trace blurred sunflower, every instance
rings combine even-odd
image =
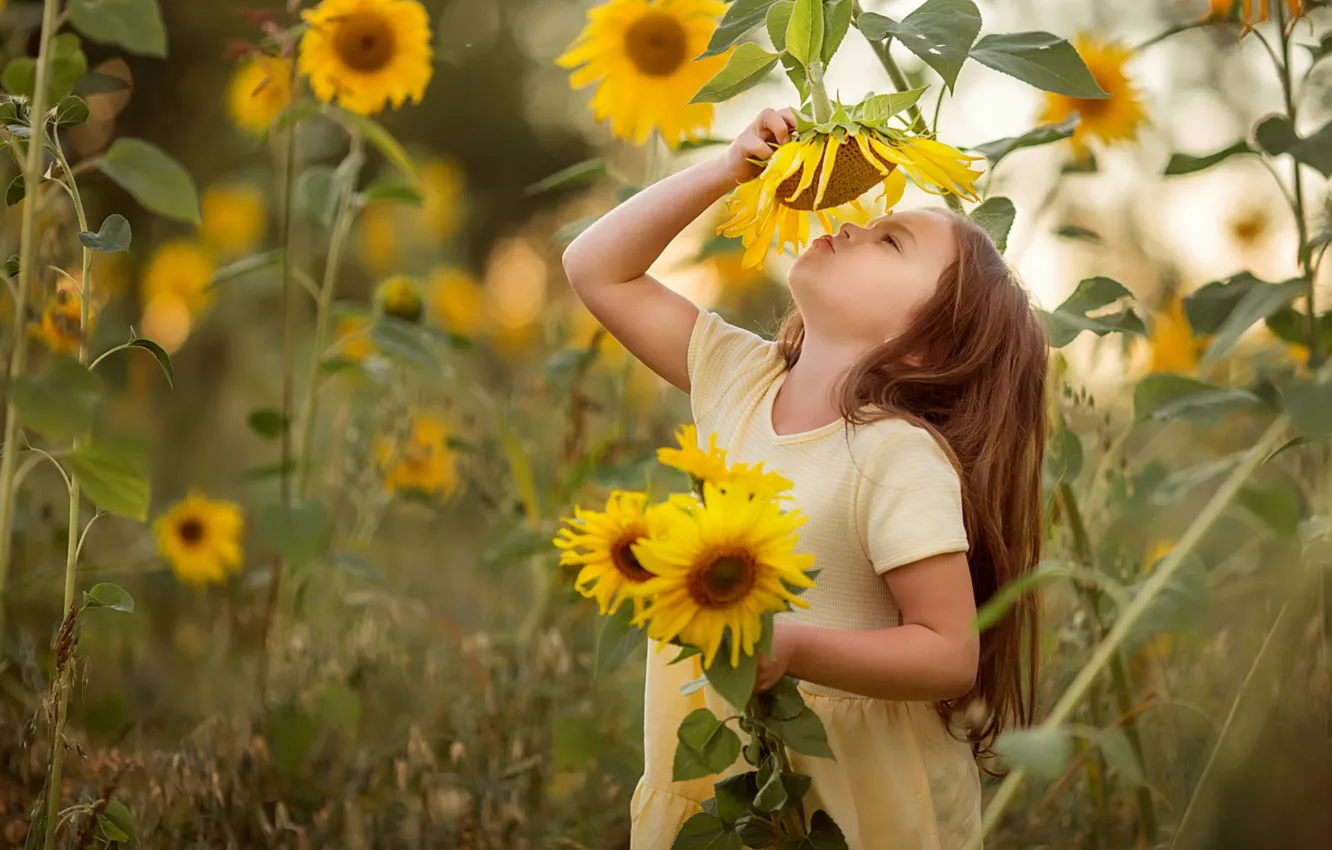
[[[98,311],[96,302],[90,303],[89,326],[85,332],[81,330],[82,316],[82,296],[70,285],[64,285],[53,293],[42,308],[39,319],[30,326],[32,335],[39,339],[52,352],[58,354],[76,354],[85,339],[90,339],[95,328]]]
[[[1147,120],[1140,93],[1125,71],[1125,66],[1132,56],[1132,49],[1118,43],[1098,41],[1086,35],[1079,35],[1073,44],[1098,84],[1109,97],[1098,99],[1075,98],[1046,92],[1044,106],[1038,119],[1041,123],[1060,123],[1076,112],[1080,117],[1080,122],[1070,140],[1077,158],[1084,159],[1090,154],[1088,139],[1094,137],[1106,144],[1132,140]]]
[[[704,59],[695,59],[705,51],[726,5],[718,0],[611,0],[587,12],[588,25],[556,62],[561,68],[574,69],[569,82],[575,91],[591,84],[599,84],[591,104],[597,121],[609,121],[613,136],[642,145],[655,129],[668,146],[675,149],[683,139],[694,139],[709,131],[715,110],[712,104],[689,104],[690,99],[727,63],[730,51]]]
[[[204,244],[219,257],[234,257],[249,253],[259,245],[267,230],[267,212],[264,194],[256,185],[249,183],[226,183],[210,186],[201,197],[202,219],[201,233]]]
[[[367,268],[376,275],[386,274],[398,267],[401,253],[400,224],[396,210],[397,204],[381,201],[367,204],[359,217],[358,236],[360,255]]]
[[[242,130],[253,135],[263,135],[282,111],[286,109],[291,99],[291,63],[287,60],[262,54],[251,54],[234,72],[228,87],[227,100],[228,112],[233,122]]]
[[[570,320],[570,345],[585,350],[591,347],[596,339],[597,363],[617,370],[624,365],[629,356],[627,349],[606,330],[595,316],[578,300],[572,306]]]
[[[623,591],[628,585],[644,583],[654,575],[643,567],[634,551],[634,546],[651,536],[653,529],[661,529],[662,506],[648,507],[646,493],[615,491],[610,494],[604,513],[575,507],[575,517],[561,520],[568,525],[559,531],[553,544],[562,550],[560,565],[581,567],[573,585],[580,594],[597,602],[601,614],[613,614],[627,598],[631,598],[635,615],[642,615],[645,601],[641,596],[627,596]]]
[[[158,552],[170,562],[177,577],[183,582],[198,586],[214,583],[225,583],[229,575],[240,567],[242,560],[240,540],[243,527],[242,509],[233,502],[209,499],[192,490],[188,495],[155,521],[154,526]]]
[[[426,162],[419,170],[423,189],[423,202],[419,212],[427,236],[436,239],[448,238],[456,233],[462,220],[464,189],[464,173],[456,163],[437,159]]]
[[[479,281],[465,271],[454,267],[444,266],[432,271],[427,282],[429,307],[428,314],[431,324],[470,338],[477,336],[484,313],[485,293]]]
[[[406,322],[420,322],[424,309],[423,299],[419,285],[411,277],[404,275],[395,275],[381,282],[376,288],[374,295],[374,302],[376,310],[383,315],[390,316]]]
[[[1270,235],[1272,227],[1272,218],[1270,210],[1264,206],[1251,204],[1242,208],[1228,220],[1229,235],[1234,242],[1243,249],[1252,250],[1263,244]]]
[[[410,434],[404,444],[394,435],[382,435],[375,440],[374,452],[380,469],[385,474],[384,487],[387,493],[413,491],[431,495],[451,495],[458,487],[457,455],[449,445],[450,427],[444,419],[434,414],[419,412],[412,416]]]
[[[1151,355],[1149,373],[1169,372],[1190,375],[1196,371],[1201,353],[1205,348],[1206,340],[1195,338],[1184,308],[1182,296],[1176,293],[1170,299],[1163,310],[1156,312],[1150,325],[1148,340]]]
[[[762,613],[809,606],[792,588],[808,588],[814,584],[805,571],[814,564],[814,556],[795,552],[796,531],[806,520],[798,511],[784,512],[775,504],[740,486],[721,487],[705,482],[703,500],[687,506],[680,499],[669,503],[680,509],[661,512],[665,530],[632,546],[640,564],[656,577],[626,588],[628,592],[651,600],[635,621],[646,626],[650,637],[664,644],[677,639],[702,651],[704,666],[710,666],[729,630],[731,666],[738,665],[741,653],[752,655],[762,632]]]
[[[338,102],[344,108],[360,114],[375,114],[390,104],[396,109],[410,99],[419,104],[433,73],[429,15],[418,0],[324,0],[316,8],[301,13],[308,26],[299,48],[299,71],[309,78],[315,96],[324,103]]]
[[[164,242],[156,248],[145,270],[141,286],[143,309],[142,323],[145,334],[159,343],[169,352],[176,350],[187,338],[198,317],[211,303],[213,296],[210,286],[215,269],[212,257],[198,242],[177,239]]]
[[[375,346],[369,335],[370,319],[363,315],[343,315],[338,318],[335,327],[332,354],[352,363],[359,364],[376,351]]]
[[[1242,34],[1253,28],[1256,24],[1269,20],[1271,13],[1271,4],[1270,0],[1222,0],[1209,0],[1209,8],[1201,20],[1214,23],[1227,22],[1241,24]],[[1283,0],[1287,10],[1286,18],[1288,25],[1307,14],[1303,0]]]

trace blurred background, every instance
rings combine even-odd
[[[672,487],[652,459],[689,415],[687,399],[627,357],[571,295],[559,256],[580,223],[611,208],[626,188],[720,152],[710,145],[679,153],[615,141],[555,61],[581,31],[593,2],[562,0],[429,0],[435,68],[422,102],[378,116],[413,158],[425,184],[422,206],[371,201],[352,229],[340,267],[314,440],[320,458],[312,486],[327,509],[325,548],[291,574],[276,623],[267,620],[271,556],[255,526],[279,489],[283,333],[280,273],[264,255],[278,244],[276,141],[246,129],[228,98],[241,65],[235,45],[257,40],[262,2],[162,0],[169,57],[147,58],[85,40],[89,69],[125,84],[87,95],[92,120],[64,134],[72,162],[91,160],[122,135],[153,141],[187,167],[202,193],[201,228],[157,218],[95,172],[81,180],[94,220],[120,211],[135,234],[129,252],[97,255],[96,352],[124,341],[132,328],[171,352],[173,386],[150,357],[121,356],[104,364],[110,394],[100,426],[149,457],[153,519],[173,511],[191,494],[239,509],[241,561],[221,582],[197,583],[151,527],[109,517],[92,527],[82,553],[80,586],[114,580],[137,601],[131,617],[98,612],[83,619],[65,793],[73,800],[108,787],[134,811],[143,847],[626,848],[628,801],[641,769],[642,677],[637,655],[609,674],[593,675],[598,617],[549,546],[560,517],[620,486]],[[1254,121],[1282,106],[1282,89],[1263,44],[1230,26],[1197,27],[1136,51],[1125,67],[1146,115],[1127,140],[1078,161],[1067,142],[1013,153],[987,179],[987,194],[1011,197],[1018,211],[1006,252],[1042,308],[1054,310],[1085,277],[1110,276],[1133,292],[1148,333],[1081,337],[1055,354],[1060,414],[1077,444],[1076,485],[1102,570],[1131,590],[1170,547],[1262,424],[1254,416],[1133,428],[1134,385],[1163,370],[1241,386],[1266,369],[1297,367],[1300,349],[1260,326],[1223,361],[1199,373],[1201,344],[1182,308],[1182,296],[1244,269],[1269,282],[1296,276],[1297,233],[1276,175],[1289,180],[1289,163],[1237,156],[1193,175],[1162,176],[1173,153],[1207,154],[1249,137]],[[1182,847],[1326,847],[1332,735],[1316,619],[1291,613],[1267,644],[1275,661],[1248,675],[1301,562],[1301,524],[1328,507],[1305,455],[1264,467],[1198,549],[1198,570],[1124,653],[1133,703],[1125,711],[1107,685],[1093,695],[1082,721],[1100,727],[1132,719],[1143,738],[1141,776],[1115,772],[1089,750],[1060,778],[1030,783],[991,847],[1167,847],[1223,725],[1233,726],[1214,787]],[[39,469],[26,480],[17,508],[0,679],[0,846],[22,846],[48,753],[40,718],[60,609],[67,501],[55,474]],[[769,333],[785,314],[788,255],[743,270],[736,241],[715,238],[720,207],[684,232],[653,270],[667,284],[734,322]],[[1041,30],[1137,46],[1216,10],[1207,0],[999,0],[980,3],[987,32]],[[962,148],[1029,131],[1047,104],[1045,94],[971,62],[942,106],[940,137]],[[1046,587],[1044,706],[1056,699],[1098,639],[1098,614],[1071,583]],[[851,33],[828,73],[828,87],[847,103],[892,88],[869,45]],[[729,140],[763,107],[795,105],[795,89],[781,74],[718,108],[710,137]],[[317,282],[328,250],[328,224],[298,191],[292,260]],[[6,338],[31,322],[34,359],[61,349],[59,335],[42,334],[40,312],[59,287],[56,274],[42,274],[27,318],[3,302]],[[39,2],[0,1],[4,56],[36,54]],[[378,310],[436,329],[428,349],[357,335],[358,322]],[[298,136],[299,163],[337,165],[346,143],[334,126],[309,122]],[[54,204],[40,223],[51,261],[77,267],[69,209]],[[1330,64],[1310,75],[1299,131],[1309,133],[1328,119]],[[294,347],[298,382],[311,355],[314,302],[297,292]],[[402,471],[384,456],[395,441],[426,446],[427,466]],[[1074,559],[1068,528],[1052,503],[1048,558]],[[598,177],[541,190],[543,178],[596,157]],[[1309,67],[1325,21],[1299,23],[1296,69]],[[0,255],[17,251],[19,206],[0,213]],[[934,80],[917,57],[898,51],[909,80]],[[864,8],[898,17],[919,3],[869,1]],[[1327,186],[1305,184],[1314,226]],[[393,166],[372,150],[364,177],[391,174]],[[912,187],[903,208],[934,203]],[[1067,443],[1051,455],[1068,470]],[[1156,823],[1144,827],[1144,792]]]

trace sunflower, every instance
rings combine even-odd
[[[834,233],[834,218],[864,223],[871,216],[859,199],[877,185],[883,188],[882,204],[889,209],[902,198],[908,176],[922,189],[933,194],[956,194],[974,201],[977,197],[974,184],[980,173],[969,166],[978,159],[931,138],[916,136],[885,126],[889,117],[883,95],[864,100],[848,112],[840,103],[831,121],[816,125],[798,116],[796,136],[775,151],[759,177],[736,188],[725,201],[732,217],[718,227],[718,233],[731,237],[739,236],[745,249],[741,267],[751,268],[761,264],[776,234],[779,254],[789,242],[797,252],[810,240],[810,215],[817,217],[826,233]]]
[[[298,66],[301,73],[309,77],[315,96],[324,103],[335,101],[352,112],[367,114],[379,113],[389,104],[399,109],[409,98],[419,104],[433,73],[429,16],[418,0],[324,0],[314,9],[301,13],[308,27],[300,43]]]
[[[387,492],[415,491],[429,495],[451,495],[458,486],[457,456],[449,444],[451,429],[442,417],[430,413],[418,412],[411,417],[410,433],[404,445],[395,435],[382,435],[376,439],[374,450],[380,469],[385,474],[384,487]]]
[[[560,530],[553,542],[562,551],[560,565],[581,567],[575,581],[575,588],[580,594],[597,602],[601,614],[613,614],[627,598],[631,598],[635,615],[642,615],[645,603],[644,597],[623,593],[627,587],[645,582],[654,577],[639,561],[634,551],[635,544],[663,531],[663,505],[648,506],[646,493],[616,491],[609,496],[604,513],[575,507],[575,517],[561,520],[568,526]]]
[[[478,332],[484,312],[485,295],[480,283],[475,277],[460,269],[452,267],[440,267],[431,272],[427,284],[429,299],[428,315],[431,324],[450,330],[467,337],[474,337]]]
[[[755,497],[754,493],[741,486],[720,487],[709,482],[704,484],[704,498],[685,508],[683,499],[666,503],[679,509],[663,511],[664,533],[649,537],[632,547],[640,563],[657,577],[629,588],[630,593],[651,599],[635,622],[646,625],[649,636],[663,644],[677,640],[702,650],[704,666],[711,666],[729,629],[731,666],[738,665],[741,653],[751,656],[762,633],[762,614],[809,606],[798,595],[799,589],[814,586],[806,571],[813,565],[814,556],[793,551],[798,539],[796,531],[806,520],[799,511],[783,512],[774,502]]]
[[[291,63],[287,60],[262,54],[252,54],[235,71],[229,84],[227,98],[228,112],[233,122],[242,130],[253,135],[263,135],[274,121],[289,105],[291,98]]]
[[[1188,375],[1196,372],[1201,352],[1206,348],[1206,340],[1195,338],[1180,295],[1174,294],[1163,311],[1157,313],[1153,318],[1148,339],[1151,353],[1150,373],[1170,372]]]
[[[184,240],[174,240],[163,243],[155,250],[145,271],[141,286],[143,309],[142,326],[145,334],[160,344],[169,352],[174,352],[188,337],[198,317],[211,303],[213,294],[209,287],[214,274],[214,264],[209,252],[196,242]]]
[[[464,188],[464,176],[462,170],[457,164],[450,161],[436,159],[425,163],[420,169],[423,199],[420,209],[420,218],[427,236],[434,239],[444,239],[456,233],[462,220]]]
[[[349,362],[359,364],[374,353],[376,349],[369,335],[370,319],[362,315],[345,315],[338,318],[334,333],[335,340],[333,350],[334,354]]]
[[[683,139],[695,139],[709,130],[714,114],[713,104],[688,102],[727,62],[730,52],[696,60],[706,49],[726,5],[719,0],[612,0],[589,11],[587,26],[556,62],[562,68],[573,69],[569,84],[576,90],[595,83],[599,85],[591,103],[597,121],[609,121],[613,136],[642,145],[655,129],[669,147],[676,148]]]
[[[40,339],[51,352],[58,354],[76,354],[84,340],[90,338],[96,323],[97,310],[89,309],[89,328],[82,330],[82,296],[71,286],[64,286],[53,293],[42,309],[39,319],[31,325],[32,335]],[[95,308],[95,303],[89,303],[91,308]]]
[[[1242,34],[1250,30],[1257,24],[1269,20],[1271,12],[1271,0],[1260,0],[1255,4],[1254,0],[1209,0],[1209,9],[1200,21],[1212,23],[1237,22],[1241,24]],[[1288,26],[1308,12],[1302,0],[1283,0],[1287,9],[1287,18]]]
[[[248,253],[258,246],[267,229],[267,215],[265,197],[259,187],[249,183],[216,184],[207,189],[201,198],[202,218],[201,236],[205,245],[219,256],[237,256]]]
[[[771,500],[782,498],[785,492],[793,487],[793,483],[778,473],[764,470],[763,463],[727,465],[726,451],[718,447],[716,434],[709,434],[707,449],[699,447],[696,425],[684,425],[675,434],[680,448],[659,448],[657,454],[658,461],[664,465],[686,473],[697,490],[706,482],[723,487],[736,484],[754,494],[756,498]]]
[[[242,509],[232,502],[208,499],[196,491],[191,491],[185,498],[156,520],[154,527],[159,553],[171,563],[174,572],[181,581],[199,586],[211,583],[224,583],[229,575],[238,569],[242,561],[240,541],[243,525]]]
[[[1042,123],[1060,123],[1076,112],[1081,118],[1071,140],[1075,155],[1084,160],[1089,154],[1088,138],[1093,137],[1107,144],[1133,140],[1147,119],[1140,92],[1126,74],[1124,67],[1133,54],[1130,48],[1114,42],[1099,42],[1083,34],[1075,38],[1075,47],[1099,86],[1109,95],[1105,98],[1095,99],[1076,98],[1052,93],[1045,93],[1045,103],[1038,120]]]
[[[377,201],[366,205],[359,219],[359,250],[366,267],[377,275],[386,274],[398,267],[402,248],[400,234],[401,225],[396,208],[396,204],[384,201]]]
[[[413,323],[420,321],[424,308],[421,290],[415,280],[405,275],[396,275],[381,282],[374,292],[374,300],[376,308],[382,314]]]

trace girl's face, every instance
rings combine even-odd
[[[789,275],[792,296],[808,328],[824,336],[858,347],[872,347],[904,331],[919,308],[934,295],[941,275],[955,257],[957,250],[951,221],[944,215],[926,209],[885,215],[864,227],[846,223],[835,236],[819,236],[794,264]]]

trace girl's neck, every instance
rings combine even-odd
[[[773,430],[781,435],[817,429],[842,417],[836,394],[838,383],[860,358],[864,352],[850,346],[840,346],[833,342],[807,332],[797,361],[788,372],[774,400],[772,408]]]

